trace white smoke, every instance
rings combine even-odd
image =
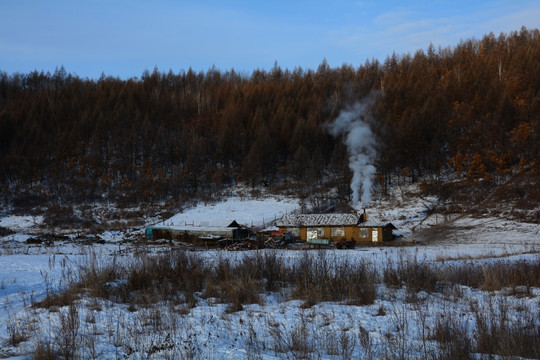
[[[352,193],[352,206],[356,208],[367,205],[371,200],[371,192],[373,184],[373,180],[376,170],[374,164],[377,155],[376,146],[376,139],[369,125],[365,120],[368,118],[369,108],[373,101],[373,96],[370,96],[350,107],[343,110],[329,127],[329,132],[335,137],[345,135],[344,142],[347,148],[349,155],[349,167],[353,174],[350,186]]]

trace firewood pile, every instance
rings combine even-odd
[[[250,250],[254,250],[258,248],[259,248],[256,241],[248,240],[242,240],[244,241],[235,242],[231,244],[224,247],[223,250],[228,251],[235,251]]]
[[[269,239],[265,240],[264,245],[265,243],[265,248],[279,249],[280,248],[286,248],[288,244],[287,242],[280,238],[278,238],[270,237]]]

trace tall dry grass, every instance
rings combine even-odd
[[[217,256],[211,260],[203,253],[177,250],[156,255],[138,251],[129,261],[115,257],[106,260],[94,253],[89,253],[86,259],[77,266],[77,274],[66,271],[61,291],[50,291],[47,297],[33,306],[62,309],[58,314],[61,326],[46,338],[51,340],[38,342],[34,358],[99,358],[91,328],[96,321],[95,313],[101,311],[98,299],[105,299],[136,313],[132,324],[110,323],[108,332],[115,347],[127,351],[150,354],[168,350],[172,357],[197,358],[201,356],[200,346],[186,346],[178,350],[163,336],[162,343],[152,348],[144,348],[137,339],[142,334],[132,329],[149,328],[153,333],[174,336],[193,336],[192,329],[181,320],[201,299],[227,304],[226,313],[241,311],[248,304],[262,304],[267,293],[276,292],[286,300],[302,300],[304,309],[328,301],[357,306],[375,305],[386,296],[378,291],[381,286],[390,291],[404,289],[407,302],[381,312],[379,316],[388,316],[396,331],[384,335],[385,350],[376,354],[373,349],[381,344],[373,341],[374,337],[363,326],[353,326],[355,333],[345,332],[337,334],[315,330],[306,317],[288,327],[269,324],[265,338],[255,331],[251,322],[246,324],[248,358],[259,358],[263,349],[273,348],[277,356],[291,356],[299,358],[316,358],[322,354],[352,358],[360,352],[367,358],[407,358],[413,353],[436,359],[471,358],[473,353],[488,354],[506,357],[540,358],[539,342],[540,330],[536,315],[524,307],[517,322],[508,304],[501,300],[483,307],[471,302],[470,317],[455,317],[451,311],[442,312],[425,300],[427,295],[415,296],[421,292],[443,298],[451,291],[456,302],[463,293],[456,290],[461,286],[491,292],[499,291],[497,299],[509,295],[532,296],[532,289],[540,287],[540,257],[533,261],[496,262],[450,261],[442,263],[422,261],[414,257],[392,260],[376,265],[363,260],[337,256],[331,251],[306,251],[293,261],[275,251],[256,251],[233,257]],[[82,299],[94,299],[85,305],[94,310],[86,315],[86,329],[80,321],[83,313],[79,305]],[[413,347],[409,341],[411,327],[417,330],[420,342]],[[13,345],[19,343],[21,328],[12,325]],[[417,317],[410,318],[411,310]],[[162,304],[168,306],[164,312]]]
[[[339,260],[324,252],[305,252],[298,262],[291,263],[272,252],[254,252],[243,256],[235,262],[223,257],[210,261],[199,253],[179,250],[155,256],[150,256],[144,253],[137,254],[128,262],[121,262],[113,257],[112,261],[103,262],[94,254],[89,255],[87,261],[78,267],[78,277],[65,282],[66,286],[60,292],[52,292],[43,300],[34,304],[39,307],[66,306],[82,296],[103,298],[120,303],[137,304],[151,304],[160,301],[170,301],[195,305],[198,296],[215,299],[222,302],[231,304],[231,311],[239,310],[243,304],[261,303],[260,295],[266,292],[274,292],[286,289],[291,298],[304,300],[308,306],[325,301],[342,301],[350,304],[361,305],[372,304],[376,297],[376,284],[380,281],[374,266],[362,260],[355,261]]]

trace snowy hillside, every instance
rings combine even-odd
[[[150,267],[149,258],[177,254],[172,246],[148,246],[122,241],[127,235],[119,231],[97,234],[106,240],[106,244],[82,245],[63,240],[49,247],[24,243],[41,219],[30,217],[3,217],[0,224],[17,232],[0,238],[0,358],[26,359],[45,346],[58,352],[71,336],[79,358],[171,359],[175,358],[250,359],[304,358],[308,359],[379,358],[398,358],[406,353],[411,358],[429,358],[451,351],[454,358],[488,351],[475,330],[482,319],[506,316],[512,325],[540,326],[537,318],[540,290],[536,282],[525,286],[520,282],[494,290],[448,282],[449,274],[467,271],[467,278],[474,274],[475,267],[502,266],[505,274],[515,266],[534,266],[539,263],[540,227],[536,224],[522,223],[494,216],[480,217],[469,214],[444,215],[432,210],[438,199],[421,197],[413,187],[397,189],[391,197],[374,199],[365,210],[370,221],[394,223],[404,238],[380,247],[358,247],[354,250],[327,249],[322,251],[266,250],[255,252],[228,252],[217,250],[193,252],[194,259],[190,264],[208,264],[207,273],[215,265],[222,269],[246,266],[260,260],[262,267],[274,263],[283,271],[297,272],[298,267],[311,263],[318,269],[328,268],[329,272],[366,269],[373,282],[373,299],[363,304],[359,299],[316,301],[312,304],[298,293],[295,283],[248,297],[234,307],[222,299],[224,288],[209,295],[207,289],[195,293],[190,304],[181,293],[174,301],[155,298],[161,287],[151,286],[151,304],[127,303],[113,297],[93,297],[88,289],[68,307],[59,296],[52,306],[35,307],[29,306],[46,298],[48,293],[65,291],[89,266],[104,270],[113,261],[116,267],[128,266],[119,275],[139,266]],[[299,209],[299,200],[274,197],[254,199],[231,197],[221,202],[191,207],[161,222],[167,225],[221,226],[235,220],[246,225],[262,226]],[[426,274],[425,270],[444,279],[411,286],[407,278],[393,283],[390,274]],[[234,294],[242,294],[250,283],[257,288],[268,283],[268,279],[241,284],[230,274]],[[102,284],[100,288],[104,293],[127,286],[132,280],[119,278]],[[447,339],[440,321],[443,317],[452,320],[447,331],[458,332]],[[70,320],[73,327],[71,334],[64,331]],[[315,283],[310,296],[317,296],[319,291]],[[514,354],[536,354],[521,350],[512,350]],[[443,266],[452,266],[452,272],[444,270]],[[456,346],[458,339],[468,345]]]
[[[193,226],[226,226],[235,220],[240,224],[248,226],[261,227],[276,221],[286,214],[299,210],[298,199],[281,198],[275,197],[264,199],[244,199],[237,197],[231,197],[221,202],[207,205],[199,204],[194,207],[187,209],[160,223],[166,225],[174,225],[179,226],[189,224],[193,224]]]

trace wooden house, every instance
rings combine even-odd
[[[386,224],[373,224],[365,222],[365,214],[290,214],[283,217],[278,223],[279,232],[288,233],[294,235],[302,241],[313,242],[317,240],[327,239],[333,242],[345,239],[346,240],[354,239],[357,242],[380,242],[392,240],[392,230],[396,228],[390,223]]]

